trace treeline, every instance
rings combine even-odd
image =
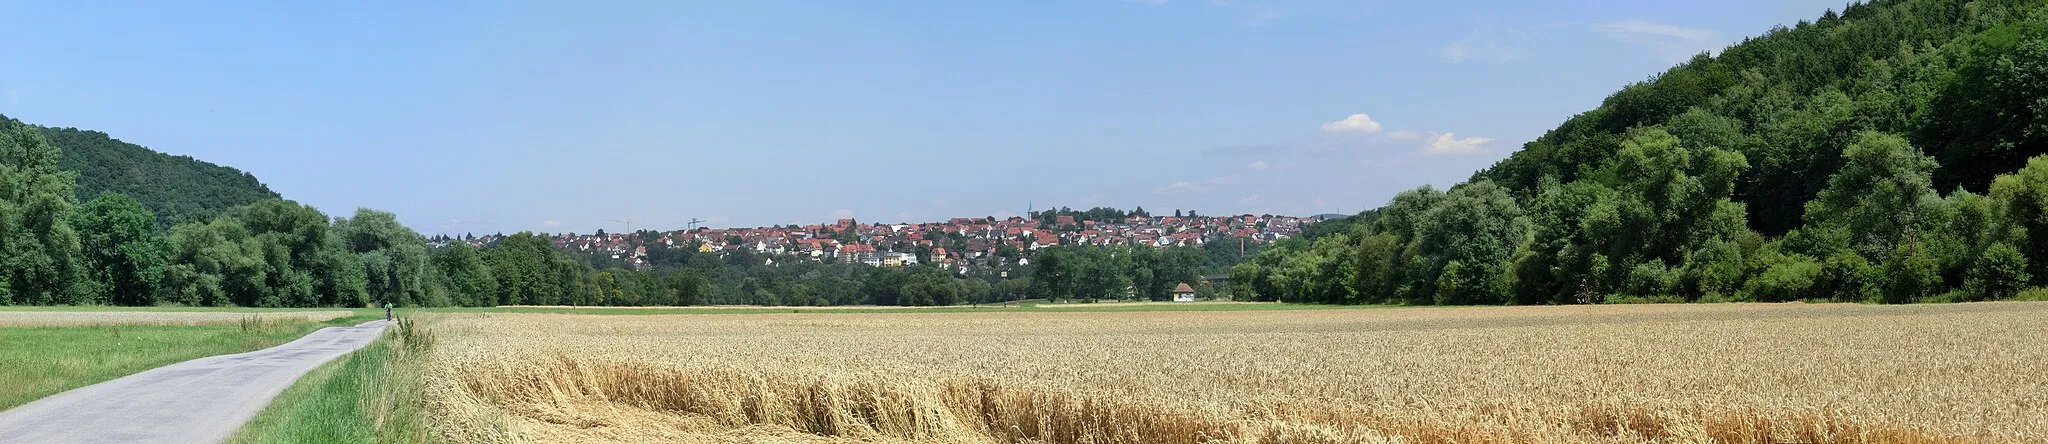
[[[1164,299],[1178,282],[1201,285],[1195,274],[1222,253],[1187,247],[1160,249],[1141,247],[1056,247],[1038,254],[1044,265],[978,267],[970,274],[929,266],[888,268],[740,251],[700,253],[696,244],[668,246],[649,231],[633,237],[632,247],[647,247],[652,268],[630,268],[605,252],[583,253],[557,248],[546,234],[518,233],[481,248],[450,238],[439,248],[386,212],[361,208],[349,217],[331,217],[314,208],[286,200],[268,199],[228,209],[213,218],[162,227],[156,214],[131,196],[108,192],[79,205],[73,189],[76,173],[61,168],[61,153],[37,128],[19,124],[0,128],[0,305],[90,304],[285,307],[358,307],[388,302],[404,306],[583,305],[948,305],[1016,300],[1027,297],[1055,299]]]
[[[1097,207],[1085,210],[1075,210],[1067,207],[1063,207],[1031,212],[1027,215],[1028,219],[1043,224],[1055,224],[1059,216],[1066,216],[1073,218],[1076,223],[1087,221],[1096,221],[1102,223],[1123,223],[1128,219],[1134,217],[1151,217],[1150,213],[1139,206],[1128,212],[1113,207]]]
[[[440,257],[463,257],[467,266],[443,266],[451,276],[490,276],[486,279],[455,279],[474,284],[463,289],[466,294],[497,294],[496,305],[880,305],[933,306],[994,303],[1028,298],[1060,301],[1117,299],[1166,300],[1177,283],[1189,283],[1208,293],[1198,274],[1208,266],[1209,254],[1199,248],[1101,247],[1061,246],[1039,251],[1028,259],[1029,264],[1006,267],[975,267],[967,273],[926,264],[902,268],[880,267],[831,260],[817,261],[786,255],[761,254],[745,250],[701,253],[693,242],[671,246],[653,242],[652,232],[636,237],[629,247],[646,247],[651,266],[644,270],[616,266],[608,253],[585,254],[553,248],[546,236],[520,232],[478,252],[461,243],[449,246]]]
[[[1702,55],[1654,79],[1628,87],[1466,182],[1443,192],[1427,187],[1399,194],[1385,207],[1361,215],[1344,233],[1283,242],[1232,271],[1236,289],[1262,299],[1335,303],[1499,304],[1591,303],[1630,300],[1831,300],[1896,302],[2000,299],[2048,281],[2048,160],[2032,157],[2048,151],[2048,49],[2048,9],[2041,2],[1900,0],[1851,5],[1846,11],[1746,41],[1715,56]]]
[[[353,218],[330,218],[316,209],[276,198],[229,210],[208,221],[182,223],[164,231],[156,214],[131,196],[106,192],[79,206],[74,193],[75,172],[60,168],[60,152],[33,126],[4,122],[0,130],[0,271],[0,304],[236,305],[247,306],[363,306],[377,300],[414,305],[443,305],[449,297],[427,263],[428,251],[423,237],[399,224],[390,213],[359,209]]]
[[[1172,299],[1171,291],[1179,284],[1185,283],[1197,289],[1200,297],[1213,297],[1213,291],[1200,275],[1209,256],[1204,250],[1193,247],[1158,248],[1126,245],[1109,247],[1077,246],[1052,247],[1039,252],[1033,259],[1028,293],[1034,297],[1053,301],[1072,300],[1140,300],[1163,301]]]

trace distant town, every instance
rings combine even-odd
[[[745,228],[700,228],[670,231],[642,230],[635,232],[558,233],[547,236],[558,249],[606,256],[637,268],[651,267],[650,255],[665,249],[692,248],[698,253],[726,255],[736,253],[757,255],[764,264],[771,265],[778,260],[859,263],[880,267],[902,267],[927,264],[963,272],[974,268],[1030,265],[1031,252],[1054,246],[1101,246],[1190,247],[1238,251],[1255,250],[1266,243],[1296,235],[1304,227],[1330,215],[1304,217],[1269,215],[1202,216],[1191,213],[1155,217],[1140,208],[1129,213],[1100,208],[1086,211],[1052,210],[1031,213],[1031,217],[957,217],[941,222],[913,223],[866,223],[850,218],[827,224],[773,226]],[[453,236],[438,236],[431,240],[437,247],[461,241],[479,249],[496,244],[503,234]]]

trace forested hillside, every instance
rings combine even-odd
[[[2048,2],[2011,0],[1885,0],[1850,6],[1789,28],[1774,29],[1713,55],[1702,54],[1652,79],[1622,88],[1593,110],[1577,115],[1499,163],[1445,192],[1426,187],[1402,193],[1367,222],[1338,235],[1283,243],[1234,271],[1238,293],[1269,299],[1341,303],[1536,304],[1632,300],[1959,300],[2005,298],[2048,277],[2048,160],[2030,158],[2048,151]]]
[[[204,220],[233,207],[280,197],[252,175],[234,168],[197,160],[187,156],[173,156],[113,138],[104,133],[74,128],[53,128],[36,126],[46,140],[62,151],[60,168],[77,173],[75,189],[79,201],[87,201],[105,192],[115,192],[128,195],[157,214],[165,224],[181,221]],[[10,120],[0,114],[0,121]]]

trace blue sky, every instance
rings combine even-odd
[[[285,196],[342,216],[361,206],[388,210],[424,233],[618,230],[626,227],[675,229],[694,216],[717,226],[814,223],[851,215],[865,221],[928,221],[954,217],[1022,214],[1027,206],[1141,206],[1155,212],[1316,214],[1360,211],[1416,185],[1457,183],[1629,82],[1642,80],[1699,51],[1712,50],[1843,4],[1816,0],[1471,2],[1177,0],[1057,0],[1014,2],[151,2],[12,2],[0,7],[0,113],[37,124],[95,129],[127,141],[250,171]]]

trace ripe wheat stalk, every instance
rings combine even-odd
[[[443,319],[427,382],[442,438],[458,442],[646,442],[1415,443],[1683,442],[1751,443],[2038,442],[2048,438],[2048,347],[2036,340],[2048,327],[2048,304],[1968,304],[1912,307],[1764,305],[1493,308],[1286,312],[980,314],[895,313],[883,314],[604,316],[522,315]]]

